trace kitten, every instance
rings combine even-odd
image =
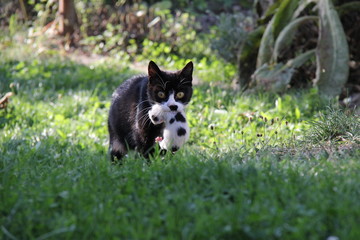
[[[131,78],[127,80],[119,86],[113,94],[112,101],[109,113],[108,124],[109,135],[110,141],[109,148],[112,161],[114,161],[115,157],[119,160],[126,154],[129,149],[136,150],[146,157],[153,152],[156,137],[162,136],[165,126],[164,120],[160,122],[155,116],[151,120],[149,117],[149,111],[158,108],[167,113],[174,112],[183,112],[185,107],[189,102],[192,96],[192,81],[193,63],[189,62],[182,70],[174,72],[163,71],[151,60],[148,66],[148,76],[139,76]]]
[[[180,147],[182,147],[189,138],[190,130],[186,120],[184,111],[176,111],[164,112],[162,108],[155,105],[149,112],[149,116],[152,122],[155,124],[165,123],[165,127],[163,131],[163,136],[159,142],[160,148],[164,150],[168,150],[172,152],[176,152]]]

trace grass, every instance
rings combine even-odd
[[[360,235],[358,224],[360,217],[360,174],[360,150],[354,147],[341,148],[341,142],[317,142],[318,150],[314,151],[314,143],[301,144],[306,140],[307,132],[317,128],[325,128],[319,121],[326,123],[326,106],[317,96],[316,90],[280,95],[254,93],[242,95],[229,89],[212,84],[196,85],[192,103],[188,110],[188,118],[192,133],[189,143],[175,155],[162,158],[155,155],[151,163],[132,152],[122,166],[111,165],[107,155],[107,135],[106,120],[112,92],[117,85],[134,73],[125,63],[105,63],[86,66],[51,57],[37,58],[15,59],[3,58],[0,68],[0,94],[12,90],[16,92],[6,110],[0,110],[0,239],[326,239],[332,235],[341,239],[358,239]],[[359,126],[358,119],[354,118],[351,126]],[[322,146],[333,145],[334,152]],[[322,131],[323,136],[332,131]]]
[[[352,142],[360,142],[360,127],[359,120],[358,116],[354,115],[351,111],[345,112],[339,109],[333,109],[329,108],[325,113],[320,114],[320,119],[316,121],[311,121],[312,127],[312,131],[308,135],[309,141],[316,142],[327,140],[339,140],[344,141],[348,140]]]

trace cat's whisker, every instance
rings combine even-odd
[[[151,109],[145,109],[141,110],[138,114],[138,115],[142,115],[141,118],[145,116],[147,116],[149,111],[147,111]]]
[[[138,122],[140,123],[138,123],[141,129],[142,128],[146,126],[146,122],[150,119],[149,118],[145,118],[147,119],[143,119],[142,121],[139,120]]]
[[[148,114],[145,114],[141,116],[138,120],[138,122],[141,122],[144,121],[148,116],[149,118]]]
[[[145,119],[146,121],[147,119],[148,118],[143,116],[142,118],[138,120],[138,124],[142,127],[144,126]]]
[[[139,121],[143,121],[141,120],[145,117],[148,117],[148,112],[144,112],[140,118],[139,117]],[[139,115],[140,115],[140,114],[139,113]]]
[[[151,102],[148,100],[144,100],[142,101],[136,105],[136,108],[139,108],[140,105],[146,102]]]
[[[138,109],[137,115],[138,115],[138,116],[143,114],[144,115],[149,115],[146,113],[151,110],[152,106],[148,106],[150,107],[147,107],[139,111],[139,110]],[[138,108],[139,109],[139,105],[138,107],[137,105],[137,110]]]
[[[137,115],[141,114],[145,111],[151,109],[151,107],[147,107],[143,109],[139,110],[139,107],[137,107]]]
[[[151,122],[150,118],[148,117],[144,123],[143,126],[144,128],[147,124],[148,126]]]
[[[144,112],[148,113],[147,112],[151,110],[152,106],[148,107],[147,107],[137,112],[138,115],[145,113]],[[146,115],[148,114],[144,114]]]
[[[150,124],[151,121],[148,115],[146,113],[140,120],[139,118],[139,123],[140,123],[142,128],[143,128],[147,125]]]
[[[155,104],[155,101],[154,101],[150,99],[146,99],[142,101],[137,104],[136,107],[137,108],[142,104],[146,102],[148,102],[152,105]]]

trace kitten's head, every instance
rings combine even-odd
[[[192,96],[192,81],[193,63],[189,62],[183,69],[175,72],[162,71],[153,61],[150,61],[148,68],[148,94],[150,101],[154,104],[159,104],[165,112],[172,111],[183,111],[185,106],[188,104]]]

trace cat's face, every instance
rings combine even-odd
[[[148,94],[150,102],[154,105],[155,104],[160,105],[164,112],[175,111],[183,111],[185,107],[189,102],[192,96],[192,81],[193,63],[189,62],[181,71],[173,72],[161,71],[155,63],[152,60],[149,64],[148,69],[149,80],[148,83]]]

